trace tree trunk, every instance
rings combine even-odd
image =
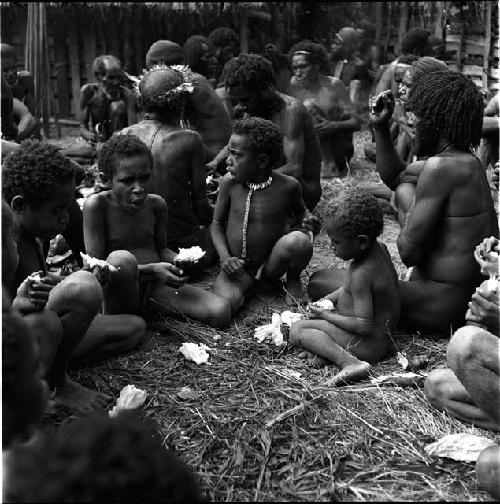
[[[375,22],[376,28],[375,37],[375,41],[377,45],[380,45],[381,41],[382,29],[382,2],[376,2],[375,5]]]
[[[249,48],[248,39],[248,21],[246,11],[242,10],[239,17],[240,23],[240,53],[248,53],[248,46]]]
[[[492,17],[492,2],[486,2],[486,20],[485,18],[486,26],[486,30],[484,50],[483,59],[483,68],[482,85],[486,90],[488,86],[489,58],[491,46]]]
[[[409,14],[410,6],[409,2],[401,2],[400,7],[400,15],[398,35],[397,52],[399,54],[401,53],[401,49],[402,41],[408,29]]]
[[[144,49],[143,32],[144,28],[143,23],[143,12],[141,4],[134,4],[134,10],[135,8],[134,16],[137,22],[134,30],[133,31],[134,45],[135,67],[134,71],[135,75],[139,75],[142,71],[145,66],[145,56],[146,52]]]
[[[93,62],[97,55],[97,42],[95,33],[96,31],[96,20],[93,12],[89,10],[85,20],[80,19],[80,26],[82,30],[81,35],[81,40],[83,40],[83,47],[84,55],[83,59],[85,67],[85,72],[86,82],[94,82],[94,77],[92,69]]]
[[[79,100],[81,84],[80,75],[80,65],[78,41],[78,16],[75,12],[71,17],[68,35],[68,45],[69,49],[72,87],[71,110],[76,119],[80,121],[80,100]]]
[[[68,118],[70,114],[69,91],[69,83],[67,67],[67,57],[66,50],[67,46],[66,37],[66,25],[62,24],[61,20],[59,20],[55,23],[54,40],[54,51],[55,61],[54,65],[56,73],[58,108],[61,115]]]

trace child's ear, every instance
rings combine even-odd
[[[266,154],[263,153],[258,155],[257,160],[258,168],[260,169],[267,168],[269,164],[269,156]]]
[[[20,195],[15,195],[17,196],[14,196],[10,204],[10,206],[15,213],[22,213],[26,208],[26,202],[24,197]]]
[[[357,238],[359,246],[361,250],[366,250],[369,246],[371,242],[371,239],[366,235],[358,235]]]

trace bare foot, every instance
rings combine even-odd
[[[307,359],[311,357],[312,357],[313,354],[305,350],[298,354],[298,358],[301,359]]]
[[[287,276],[286,285],[286,292],[285,301],[288,306],[292,306],[295,304],[301,305],[307,303],[307,297],[306,292],[301,282],[300,278],[296,279],[290,278],[290,280]]]
[[[75,382],[68,377],[66,377],[64,383],[58,387],[56,389],[54,400],[58,405],[67,408],[76,414],[86,414],[96,409],[103,409],[111,399],[111,396],[101,392],[93,391]]]
[[[358,381],[363,379],[367,377],[369,373],[371,367],[369,363],[365,361],[357,361],[344,367],[341,371],[327,381],[324,385],[333,385],[337,386]]]

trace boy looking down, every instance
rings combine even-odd
[[[233,314],[243,305],[247,293],[254,285],[256,280],[276,280],[286,273],[286,285],[289,302],[291,297],[301,299],[305,296],[299,276],[311,259],[313,248],[308,235],[300,231],[290,231],[290,225],[299,227],[306,214],[300,183],[296,179],[273,170],[282,160],[283,137],[279,128],[270,121],[259,118],[247,118],[233,122],[233,133],[230,139],[227,166],[229,174],[221,180],[212,226],[212,240],[219,255],[221,270],[215,285],[214,292],[228,300]],[[312,224],[311,218],[305,224]]]
[[[187,277],[174,264],[177,254],[167,247],[167,204],[163,198],[155,194],[149,194],[153,163],[151,153],[146,145],[138,138],[132,135],[117,135],[108,140],[103,146],[98,156],[98,165],[102,177],[109,182],[111,189],[88,197],[85,201],[83,210],[85,246],[88,254],[116,266],[121,263],[120,274],[112,276],[110,283],[113,287],[113,294],[108,301],[129,313],[136,313],[145,305],[166,315],[182,314],[217,327],[222,327],[230,322],[230,311],[228,303],[218,296],[194,286],[186,284]]]
[[[319,362],[331,361],[342,369],[332,378],[331,383],[336,384],[359,380],[368,374],[371,362],[377,362],[387,355],[390,348],[390,335],[398,322],[400,310],[400,299],[397,275],[385,245],[376,241],[383,229],[383,213],[375,197],[361,189],[351,189],[335,202],[326,221],[326,230],[330,238],[335,255],[344,260],[351,260],[342,286],[325,297],[337,305],[334,311],[310,306],[312,319],[299,321],[292,325],[290,332],[291,342],[322,358]]]

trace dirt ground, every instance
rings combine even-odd
[[[423,395],[422,380],[410,387],[373,385],[370,381],[330,390],[322,385],[335,369],[314,369],[297,357],[299,351],[289,345],[278,347],[256,341],[253,336],[254,327],[270,322],[271,314],[287,309],[281,292],[254,296],[227,330],[217,331],[188,320],[156,320],[151,323],[145,343],[135,351],[70,372],[73,378],[85,385],[117,396],[122,387],[132,383],[146,390],[149,395],[142,414],[155,419],[166,446],[177,452],[197,473],[204,496],[213,501],[339,501],[431,501],[492,500],[476,486],[474,465],[429,457],[423,449],[426,444],[450,433],[463,432],[475,433],[500,442],[498,434],[465,424],[433,409]],[[379,180],[374,164],[364,158],[363,147],[370,139],[370,132],[364,130],[355,134],[355,151],[349,179],[323,182],[324,194],[317,209],[320,215],[334,196],[347,184]],[[417,334],[393,334],[397,348],[409,355],[424,355],[428,362],[423,374],[445,363],[446,341],[422,338]],[[345,268],[346,264],[331,255],[327,236],[322,231],[315,240],[313,257],[306,271],[304,281],[316,270],[327,267]],[[387,246],[400,278],[407,272],[397,253],[396,243],[399,227],[393,216],[385,215],[382,240]],[[177,350],[184,341],[204,343],[210,347],[209,365],[199,366],[185,360]],[[372,377],[402,370],[394,354],[372,368]],[[51,411],[46,418],[46,425],[51,426],[72,420],[60,412]],[[76,142],[77,133],[70,131],[53,143],[66,146]],[[210,288],[217,271],[213,267],[197,284]],[[183,386],[194,392],[193,399],[182,400],[178,395]]]

